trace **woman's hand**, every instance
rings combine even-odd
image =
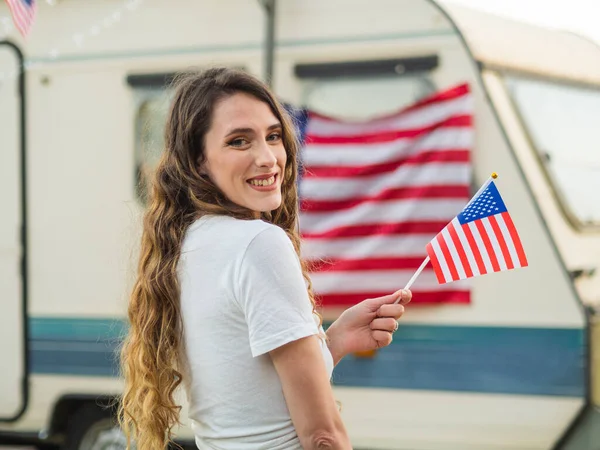
[[[398,328],[398,320],[404,312],[404,306],[411,301],[412,293],[408,290],[400,290],[390,295],[372,299],[367,299],[344,311],[340,316],[328,329],[326,333],[329,341],[328,345],[336,365],[347,354],[356,352],[372,350],[389,345],[392,341],[392,335]],[[399,297],[401,298],[398,304],[393,304]]]

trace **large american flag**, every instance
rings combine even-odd
[[[308,111],[303,131],[304,145],[302,153],[303,173],[300,185],[301,208],[300,227],[303,238],[303,258],[313,263],[311,276],[314,288],[324,306],[347,306],[371,297],[386,295],[404,286],[426,256],[426,246],[468,202],[471,176],[470,154],[473,142],[472,97],[468,85],[463,84],[431,96],[395,114],[367,121],[347,122]],[[439,285],[432,267],[428,267],[413,284],[414,303],[470,302],[469,286],[463,282]]]
[[[23,36],[27,36],[30,30],[36,15],[37,7],[35,0],[6,0],[7,3],[11,11],[15,25]]]
[[[469,203],[426,247],[439,283],[444,283],[465,279],[475,276],[527,266],[527,258],[517,231],[504,202],[494,182],[490,178]]]

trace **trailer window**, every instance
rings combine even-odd
[[[433,92],[435,87],[428,75],[416,73],[411,75],[397,76],[363,77],[306,80],[304,85],[302,103],[310,109],[326,115],[347,119],[359,120],[394,112],[409,105]]]
[[[140,200],[145,201],[151,174],[155,168],[164,149],[164,131],[170,99],[170,92],[162,89],[154,90],[140,90],[136,93],[138,99],[137,103],[136,128],[136,143],[135,154],[137,193]]]
[[[570,219],[580,226],[600,225],[600,204],[595,195],[600,189],[600,128],[597,123],[600,112],[600,89],[594,89],[552,81],[529,78],[508,74],[505,78],[508,90],[526,127],[536,151],[558,198]]]

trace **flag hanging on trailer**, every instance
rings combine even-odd
[[[467,84],[462,84],[424,99],[397,113],[365,121],[344,121],[309,111],[297,117],[304,138],[300,187],[300,229],[303,239],[303,258],[312,263],[311,277],[314,289],[324,306],[349,306],[365,299],[389,294],[407,282],[423,260],[427,243],[460,211],[470,198],[471,164],[470,156],[474,136],[472,95]],[[470,299],[469,283],[463,282],[440,286],[430,265],[413,286],[414,303],[468,303]]]
[[[6,0],[10,10],[16,27],[23,36],[27,36],[30,31],[36,15],[37,8],[36,0]]]

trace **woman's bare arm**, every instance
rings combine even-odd
[[[291,342],[270,352],[270,354],[281,381],[286,402],[301,443],[305,450],[324,449],[347,450],[352,448],[335,401],[323,358],[318,336],[314,335]]]

